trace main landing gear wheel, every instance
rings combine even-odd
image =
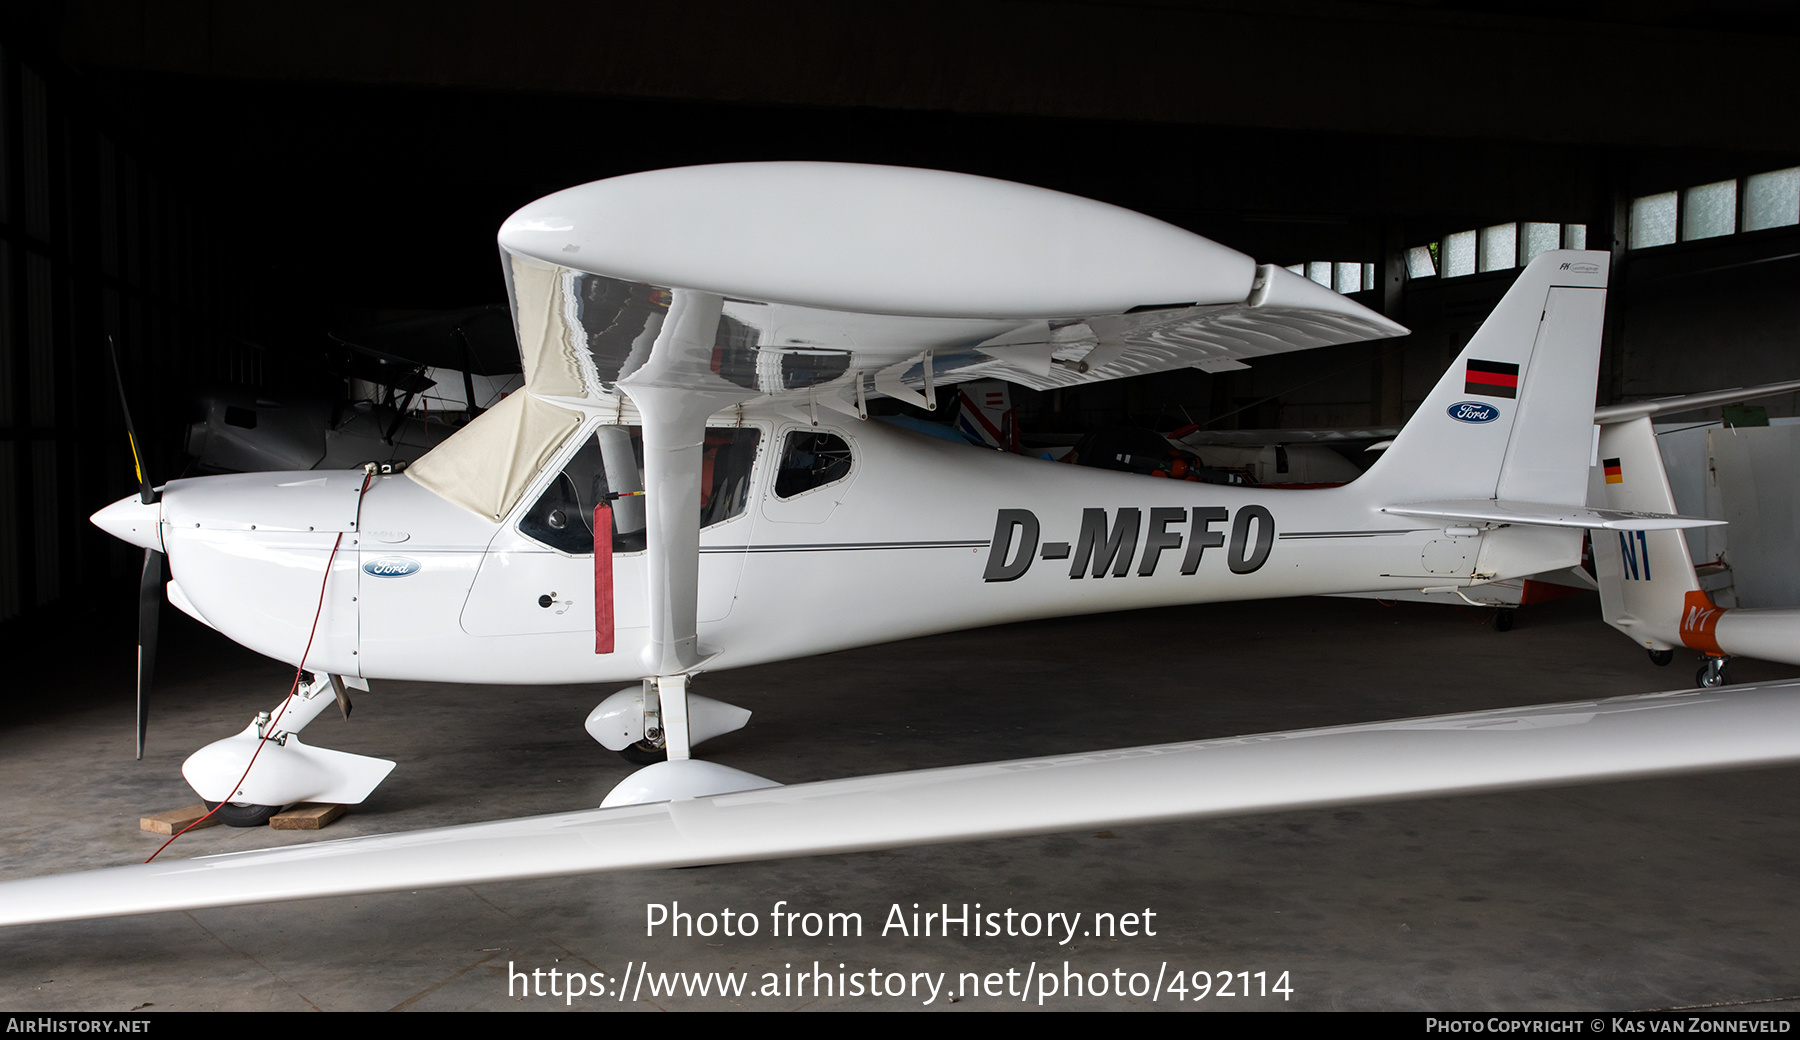
[[[1673,649],[1666,649],[1662,650],[1647,650],[1648,656],[1652,664],[1659,667],[1663,667],[1667,666],[1672,662],[1674,655]]]
[[[1729,682],[1727,670],[1729,659],[1718,657],[1707,657],[1695,676],[1696,686],[1703,688],[1714,688],[1724,686]]]
[[[206,801],[208,809],[217,809],[214,818],[228,826],[244,828],[266,826],[274,815],[280,812],[283,807],[245,803],[227,803],[222,806],[218,802]]]
[[[636,765],[648,765],[666,761],[667,757],[666,748],[654,745],[647,741],[638,741],[619,751],[620,755],[629,762]]]
[[[1513,628],[1515,619],[1515,611],[1508,609],[1501,609],[1496,612],[1494,619],[1495,630],[1499,632],[1508,632]]]

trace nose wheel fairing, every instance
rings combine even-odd
[[[183,764],[183,775],[202,798],[212,804],[225,802],[263,806],[282,806],[305,802],[358,804],[365,800],[395,767],[395,762],[306,745],[297,734],[331,704],[347,705],[339,680],[320,672],[298,688],[290,699],[272,711],[259,713],[242,732],[204,746]]]

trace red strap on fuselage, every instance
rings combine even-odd
[[[615,648],[615,631],[613,585],[612,520],[610,505],[604,501],[594,509],[594,618],[596,654],[612,654]]]

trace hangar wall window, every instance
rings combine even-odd
[[[1630,210],[1629,247],[1640,248],[1674,243],[1677,238],[1677,193],[1672,191],[1633,199]]]
[[[1521,264],[1527,264],[1539,254],[1559,248],[1561,237],[1561,226],[1554,223],[1527,222],[1520,225],[1521,229],[1520,240]]]
[[[1466,231],[1445,236],[1440,252],[1442,272],[1445,277],[1457,277],[1475,273],[1477,269],[1476,261],[1478,232],[1474,231]]]
[[[1751,176],[1745,179],[1744,193],[1743,230],[1750,231],[1800,224],[1800,166]]]
[[[1629,246],[1634,249],[1668,245],[1680,241],[1695,241],[1800,224],[1800,166],[1643,196],[1632,200]]]
[[[1733,179],[1684,189],[1682,204],[1682,240],[1695,240],[1732,234],[1736,231],[1737,199],[1737,182]]]
[[[1517,266],[1517,245],[1518,227],[1515,222],[1483,228],[1480,233],[1480,251],[1478,269],[1483,272],[1508,269]]]
[[[1314,261],[1300,264],[1287,265],[1286,270],[1343,294],[1349,294],[1375,289],[1374,263]]]
[[[1559,248],[1586,249],[1586,228],[1584,224],[1562,224],[1550,222],[1511,222],[1444,236],[1443,240],[1409,248],[1405,254],[1408,278],[1415,279],[1437,276],[1455,277],[1524,266],[1541,253]],[[1368,282],[1372,286],[1372,270]]]

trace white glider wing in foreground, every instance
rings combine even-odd
[[[907,772],[223,855],[0,883],[0,924],[18,924],[626,869],[683,866],[844,852],[1120,825],[1777,764],[1800,760],[1800,682],[1757,687],[1653,694]]]

